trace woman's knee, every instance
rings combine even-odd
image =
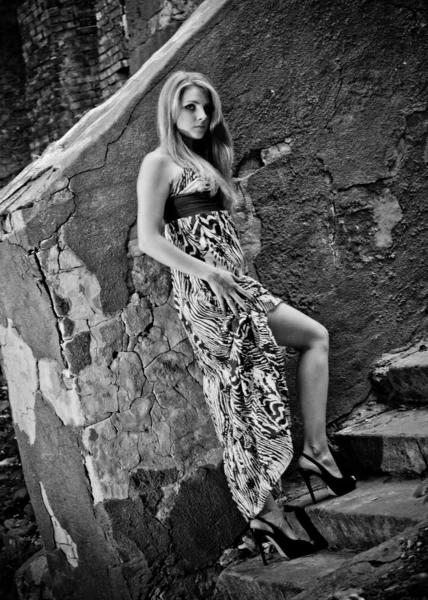
[[[308,345],[311,349],[315,347],[324,352],[328,353],[329,349],[329,333],[327,329],[321,324],[315,321],[308,337]]]

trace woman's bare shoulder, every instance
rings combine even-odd
[[[162,148],[156,148],[156,149],[146,154],[141,164],[140,171],[149,172],[156,176],[161,175],[171,180],[179,168],[168,154]]]

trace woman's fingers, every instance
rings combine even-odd
[[[226,297],[226,301],[234,315],[238,318],[239,317],[239,313],[237,309],[236,305],[231,296],[227,296],[229,297]]]
[[[239,284],[240,278],[237,276],[233,274],[232,275],[233,279],[236,285],[235,288],[235,290],[239,292],[240,294],[249,299],[252,299],[252,296],[250,292],[249,292]]]
[[[232,294],[231,295],[233,299],[240,307],[246,311],[248,310],[248,308],[246,304],[242,298],[235,292]]]
[[[221,296],[217,296],[219,303],[221,309],[223,313],[226,313],[226,306],[224,298]]]
[[[240,278],[232,273],[225,271],[223,271],[221,280],[210,284],[218,300],[222,312],[226,313],[228,306],[236,317],[239,317],[238,307],[239,307],[246,312],[248,311],[248,306],[244,299],[252,300],[253,298],[250,292],[249,292],[239,284]]]

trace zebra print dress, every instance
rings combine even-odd
[[[246,310],[238,306],[239,318],[235,317],[229,308],[225,315],[220,308],[217,298],[206,281],[172,269],[173,293],[176,307],[203,373],[203,390],[217,435],[223,448],[225,474],[233,497],[245,519],[254,518],[262,509],[268,496],[291,461],[292,449],[287,387],[283,375],[283,359],[267,321],[267,313],[282,301],[272,295],[255,280],[245,274],[245,261],[235,226],[227,210],[221,209],[175,219],[165,225],[165,237],[183,251],[201,260],[229,271],[239,277],[239,284],[251,294],[252,300],[245,298]],[[172,184],[169,199],[204,191],[204,186],[193,170],[187,167]]]

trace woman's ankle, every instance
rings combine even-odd
[[[330,457],[331,454],[328,445],[327,441],[323,442],[305,443],[303,448],[303,452],[309,456],[315,458],[316,460],[320,460],[324,458]]]

